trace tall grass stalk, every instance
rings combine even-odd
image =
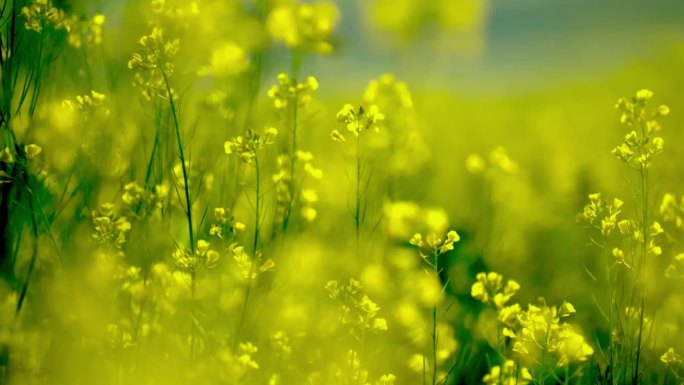
[[[195,253],[195,240],[193,227],[192,206],[189,189],[189,180],[180,127],[177,111],[169,81],[166,72],[162,68],[161,72],[164,80],[174,125],[184,184],[184,190],[186,209],[185,211],[189,237],[191,254],[194,259]],[[190,271],[191,300],[190,317],[191,319],[190,354],[194,360],[197,334],[196,325],[196,266],[193,265]]]
[[[255,219],[253,235],[254,236],[252,246],[252,261],[247,279],[247,285],[244,292],[240,317],[235,330],[234,347],[239,343],[239,336],[244,324],[247,315],[249,302],[252,289],[252,278],[256,272],[257,258],[259,250],[260,225],[261,211],[261,192],[260,173],[259,158],[256,150],[254,153],[255,177]]]
[[[354,216],[355,224],[355,238],[356,254],[358,258],[360,251],[360,238],[361,228],[363,220],[361,216],[361,176],[362,172],[361,161],[361,150],[360,133],[356,137],[356,169],[355,212]]]
[[[292,99],[291,126],[290,160],[290,197],[287,208],[286,208],[282,224],[282,230],[284,234],[287,230],[295,201],[296,191],[296,182],[295,177],[297,158],[297,139],[298,117],[298,109],[299,99],[296,93],[293,100]]]
[[[648,249],[650,242],[649,215],[649,192],[648,188],[649,184],[648,171],[644,164],[641,164],[639,171],[639,180],[641,203],[641,215],[643,240],[640,258],[637,264],[636,281],[636,286],[639,314],[639,318],[637,343],[634,364],[634,370],[632,380],[633,385],[640,383],[639,367],[640,365],[643,334],[644,328],[645,297],[644,288],[644,264],[648,253]],[[641,126],[642,138],[647,138],[646,123],[642,119]]]

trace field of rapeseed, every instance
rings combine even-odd
[[[683,8],[667,0],[657,0],[627,16],[633,1],[611,2],[612,32],[584,31],[600,7],[588,1],[575,29],[542,22],[548,16],[574,17],[564,1],[448,0],[221,0],[0,0],[0,384],[257,384],[264,385],[541,384],[684,385],[684,95],[682,30],[666,29],[666,14],[684,14]],[[592,55],[540,62],[525,48],[575,50],[574,40],[609,35],[612,67]],[[521,36],[504,27],[512,23],[502,12],[525,17],[525,7],[544,9],[523,22],[531,29]],[[505,49],[494,43],[497,35],[518,36],[524,43]],[[548,42],[542,36],[563,27],[566,40]],[[530,69],[531,77],[505,75],[515,65]],[[495,72],[486,72],[488,53],[495,52]]]

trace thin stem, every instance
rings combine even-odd
[[[367,329],[363,328],[361,334],[360,349],[358,357],[359,361],[359,363],[357,373],[357,381],[359,385],[363,385],[362,379],[362,375],[363,368],[362,370],[363,363],[365,359],[366,337],[366,330]]]
[[[39,235],[37,223],[36,212],[34,205],[34,199],[32,191],[29,184],[29,180],[27,172],[24,172],[23,180],[26,188],[29,193],[29,208],[31,212],[31,226],[33,238],[33,243],[31,257],[26,278],[23,284],[22,288],[15,311],[15,318],[19,314],[21,310],[28,291],[29,284],[34,270],[38,252],[38,239]]]
[[[243,308],[236,329],[234,343],[234,347],[237,346],[238,341],[238,336],[243,326],[245,320],[252,288],[252,278],[254,275],[256,268],[256,261],[258,249],[260,228],[260,192],[260,171],[258,155],[255,153],[254,159],[256,176],[255,187],[256,192],[255,203],[255,215],[254,238],[252,249],[253,252],[251,265],[243,299]]]
[[[360,236],[361,218],[360,214],[361,210],[360,205],[361,207],[361,158],[360,133],[357,133],[356,138],[357,147],[356,156],[356,193],[355,197],[356,201],[355,210],[355,232],[356,252],[357,256],[359,255],[360,245]]]
[[[255,151],[255,158],[254,156],[256,177],[255,186],[256,191],[255,204],[255,223],[254,230],[253,253],[256,258],[256,256],[258,245],[260,229],[260,174],[260,170],[258,158]]]
[[[611,271],[611,267],[605,246],[605,237],[604,240],[604,246],[603,250],[604,255],[604,259],[606,262],[606,272],[608,289],[609,325],[609,340],[608,344],[609,348],[609,363],[611,368],[615,368],[615,351],[616,347],[614,343],[613,336],[613,332],[615,331],[614,316],[614,308],[617,304],[615,302],[615,288],[613,282]]]
[[[144,185],[145,190],[149,190],[150,188],[149,182],[152,175],[155,157],[158,151],[160,144],[160,135],[159,118],[160,112],[156,112],[157,116],[155,118],[156,123],[155,126],[155,134],[153,146],[148,163],[145,176]],[[138,202],[134,211],[136,215],[137,215],[142,207],[143,201]]]
[[[258,51],[253,54],[252,61],[253,65],[249,75],[249,83],[247,101],[247,108],[245,113],[244,126],[244,130],[252,124],[251,120],[257,97],[261,88],[261,78],[263,70],[264,55],[264,51]],[[267,12],[267,0],[257,0],[254,12],[257,20],[262,23],[265,21]]]
[[[633,384],[637,384],[639,380],[639,371],[644,325],[645,297],[643,290],[643,270],[646,257],[647,257],[650,240],[648,216],[649,203],[648,196],[648,171],[643,163],[640,167],[639,177],[640,181],[642,204],[642,228],[643,240],[640,258],[637,264],[637,277],[636,288],[637,294],[640,298],[639,309],[639,320],[637,342],[635,357],[635,367],[632,380]],[[642,121],[642,135],[645,141],[647,139],[646,134],[645,125]]]
[[[282,229],[284,233],[287,228],[294,204],[295,194],[295,174],[297,158],[296,159],[297,149],[297,136],[298,104],[298,98],[296,94],[292,102],[292,130],[290,150],[290,198],[285,213],[285,217],[283,218]]]
[[[432,385],[436,385],[437,379],[437,315],[437,305],[434,305],[432,311],[432,342],[433,364],[432,381]],[[437,252],[435,252],[433,262],[433,270],[435,278],[439,279],[438,256]]]
[[[189,234],[191,255],[194,257],[195,253],[195,245],[193,229],[192,211],[190,195],[188,174],[186,166],[180,127],[175,104],[166,72],[162,68],[161,72],[163,76],[166,88],[173,119],[182,171],[184,183],[184,188],[186,208],[186,215]],[[191,334],[190,338],[191,350],[191,359],[194,359],[195,352],[196,338],[195,311],[196,313],[196,273],[194,265],[190,270],[191,302],[190,317],[191,315]]]
[[[188,174],[185,159],[179,122],[176,109],[168,79],[166,73],[163,69],[161,72],[164,79],[174,124],[180,159],[184,183],[184,188],[186,208],[186,213],[190,242],[190,248],[193,254],[195,250],[192,215],[191,202],[189,190],[189,185]]]

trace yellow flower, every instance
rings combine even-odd
[[[520,286],[515,280],[508,280],[504,286],[503,281],[503,277],[499,274],[495,272],[488,272],[490,273],[481,272],[476,275],[476,281],[471,287],[471,296],[486,304],[492,303],[497,309],[502,309],[517,292],[520,288]]]
[[[661,362],[662,362],[669,365],[672,364],[677,364],[682,363],[682,356],[676,353],[674,349],[675,348],[670,347],[660,358]]]
[[[211,55],[209,66],[200,68],[199,73],[200,75],[211,74],[217,76],[232,76],[240,74],[249,68],[249,61],[246,53],[244,49],[238,45],[232,42],[228,42],[222,44],[213,51]]]
[[[664,116],[668,115],[670,112],[670,110],[668,106],[666,105],[661,105],[657,107],[657,112],[659,115]]]
[[[409,109],[413,108],[413,101],[406,82],[399,81],[391,74],[383,74],[376,80],[371,80],[364,92],[363,101],[369,104],[380,104],[384,106],[391,106],[398,105],[405,109]]]
[[[387,321],[383,318],[375,318],[373,322],[372,329],[376,331],[384,331],[388,330]]]
[[[29,159],[29,160],[34,158],[42,152],[42,148],[39,146],[34,144],[30,144],[25,146],[24,151],[25,149],[27,159]]]
[[[409,242],[411,244],[416,246],[420,248],[423,247],[424,243],[423,244],[422,236],[420,233],[416,233],[411,239]]]
[[[267,93],[268,97],[273,99],[274,107],[278,110],[284,112],[292,103],[296,103],[297,107],[302,107],[307,105],[313,98],[313,94],[318,88],[318,82],[314,77],[308,76],[304,82],[300,82],[284,73],[280,73],[277,77],[278,84],[271,86]]]
[[[311,189],[306,189],[302,191],[301,196],[302,201],[309,203],[314,203],[318,201],[318,195],[316,191]]]
[[[356,112],[351,104],[345,104],[340,111],[336,115],[338,122],[344,123],[348,131],[352,132],[357,138],[361,132],[372,129],[376,131],[379,131],[378,123],[384,119],[384,115],[379,111],[379,107],[376,105],[370,105],[366,110],[362,105]],[[333,132],[332,136],[334,140],[338,135]]]
[[[532,376],[527,368],[518,366],[513,360],[506,360],[502,366],[497,365],[492,367],[489,373],[483,377],[483,382],[488,385],[525,385],[532,381]]]
[[[467,157],[466,162],[466,167],[467,171],[473,174],[477,174],[483,172],[486,167],[486,162],[484,158],[478,154],[472,154]]]
[[[318,213],[316,209],[312,207],[302,207],[301,212],[302,218],[308,222],[313,222],[317,216]]]
[[[332,46],[328,40],[339,19],[338,11],[334,4],[326,1],[319,1],[306,4],[291,3],[278,6],[273,9],[267,18],[267,28],[272,37],[285,43],[291,49],[304,52],[314,52],[326,54],[332,52]]]
[[[331,133],[331,137],[333,141],[342,143],[346,142],[346,138],[336,129],[334,129]]]
[[[379,381],[379,385],[394,385],[395,379],[396,381],[396,376],[392,374],[386,374],[381,376]]]
[[[653,92],[647,89],[640,89],[636,94],[636,100],[639,101],[646,101],[652,98],[653,94]]]

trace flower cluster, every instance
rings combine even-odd
[[[405,109],[412,109],[414,105],[412,97],[407,85],[405,82],[397,80],[393,74],[383,74],[377,79],[370,81],[365,90],[363,96],[364,103],[371,105],[397,105]]]
[[[516,364],[513,360],[505,360],[502,366],[496,365],[491,368],[488,374],[483,377],[483,382],[487,385],[525,385],[532,381],[532,376],[527,368]]]
[[[344,383],[347,381],[352,381],[349,383],[356,383],[366,385],[394,385],[396,380],[396,376],[392,374],[382,374],[377,381],[372,381],[369,379],[370,375],[368,370],[363,368],[360,355],[358,351],[354,349],[349,349],[346,353],[344,369],[340,368],[335,368],[335,375],[338,383]]]
[[[63,103],[64,106],[72,110],[77,110],[84,114],[86,117],[93,111],[102,107],[106,98],[104,94],[92,90],[90,94],[80,95],[76,96],[75,101],[69,100],[65,100]]]
[[[389,201],[384,203],[383,207],[384,219],[383,221],[387,235],[394,239],[403,241],[412,236],[414,229],[424,229],[426,233],[442,233],[447,230],[448,222],[448,216],[442,208],[420,207],[417,203],[409,201]]]
[[[151,0],[150,3],[153,17],[152,24],[159,24],[164,23],[167,25],[179,28],[188,28],[192,25],[193,19],[200,15],[198,3],[194,1],[174,0]]]
[[[660,223],[656,221],[652,222],[648,227],[645,234],[638,222],[630,219],[623,219],[617,223],[617,225],[621,235],[627,239],[630,239],[639,243],[644,243],[644,239],[648,239],[647,252],[652,255],[661,255],[662,251],[661,247],[655,244],[656,237],[664,233],[664,231]]]
[[[260,251],[257,251],[253,258],[245,251],[243,246],[237,246],[237,245],[232,248],[233,257],[237,264],[238,270],[239,278],[246,281],[253,281],[262,273],[275,269],[275,262],[269,258],[263,261],[263,257]]]
[[[105,16],[101,14],[97,14],[90,19],[81,20],[75,15],[69,15],[61,9],[54,6],[52,0],[33,0],[29,6],[22,7],[21,12],[24,19],[24,25],[26,29],[35,31],[41,33],[45,27],[50,26],[56,30],[64,30],[68,33],[67,42],[70,46],[77,48],[81,47],[84,40],[89,43],[98,45],[102,42],[102,31],[105,21]]]
[[[239,353],[238,357],[238,361],[243,365],[248,368],[255,369],[260,368],[256,361],[254,361],[253,356],[258,351],[257,347],[250,342],[246,342],[244,343],[240,343],[238,347]]]
[[[313,94],[318,88],[318,83],[315,77],[309,76],[301,83],[284,73],[280,73],[277,77],[278,84],[271,86],[268,91],[268,97],[272,99],[275,108],[279,111],[285,111],[292,103],[296,103],[297,107],[302,107],[308,104],[313,99]]]
[[[135,85],[141,88],[143,95],[150,101],[155,95],[164,98],[168,98],[168,93],[166,85],[166,77],[171,76],[174,70],[174,66],[172,62],[173,57],[177,54],[180,48],[180,41],[178,38],[170,40],[165,38],[163,29],[160,27],[153,27],[151,33],[140,38],[139,43],[139,51],[133,54],[131,58],[128,62],[128,68],[135,71],[134,80]]]
[[[539,362],[550,353],[554,355],[555,367],[563,367],[574,362],[585,362],[594,352],[593,348],[586,343],[582,335],[578,333],[572,325],[560,321],[576,312],[572,304],[565,302],[559,307],[545,305],[544,299],[540,299],[540,306],[529,304],[527,310],[521,312],[518,316],[519,328],[516,332],[514,341],[513,350],[531,362]]]
[[[372,129],[378,132],[379,128],[378,123],[384,119],[384,115],[379,111],[379,107],[376,105],[370,105],[367,111],[362,105],[356,111],[353,106],[349,104],[345,104],[341,110],[337,114],[337,118],[338,122],[344,123],[346,128],[349,132],[353,133],[355,137],[359,137],[361,133]],[[334,141],[341,142],[345,142],[346,140],[345,136],[336,129],[331,132],[331,137]]]
[[[394,183],[393,179],[416,174],[430,156],[430,150],[425,141],[422,127],[423,121],[414,108],[413,98],[406,83],[397,79],[394,75],[386,73],[370,81],[365,88],[362,98],[364,105],[375,105],[386,114],[383,123],[383,133],[373,141],[374,150],[371,155],[375,158],[384,158],[382,173],[387,173],[386,177],[389,183]]]
[[[520,305],[516,303],[507,306],[508,303],[521,287],[515,280],[507,280],[504,285],[503,276],[495,272],[482,272],[477,274],[475,283],[471,287],[471,296],[483,303],[494,307],[498,314],[498,319],[501,325],[501,332],[504,337],[515,338],[515,330],[518,324],[518,317],[521,311]]]
[[[42,148],[39,146],[35,144],[29,144],[24,146],[24,150],[26,157],[26,159],[30,161],[30,160],[34,159],[42,152]]]
[[[512,350],[528,365],[534,364],[552,368],[565,367],[571,363],[584,362],[593,354],[593,348],[586,343],[583,337],[572,325],[561,321],[576,312],[574,306],[566,301],[559,307],[547,305],[542,297],[539,305],[528,304],[527,310],[523,310],[520,305],[516,303],[508,305],[511,298],[520,288],[520,284],[510,279],[504,285],[504,279],[500,274],[493,272],[486,273],[482,272],[477,275],[477,281],[471,286],[471,296],[486,304],[493,306],[497,310],[501,336],[512,342]]]
[[[210,74],[216,76],[234,76],[244,72],[249,68],[250,64],[246,51],[240,46],[233,42],[225,42],[217,47],[212,51],[209,65],[198,68],[198,75],[202,76]]]
[[[34,0],[30,5],[22,8],[21,12],[25,20],[24,23],[26,29],[32,30],[40,33],[46,25],[51,25],[56,29],[66,29],[66,18],[65,13],[63,10],[53,6],[52,0]]]
[[[226,239],[229,235],[234,237],[240,235],[245,229],[245,224],[235,220],[234,216],[230,214],[230,210],[222,207],[218,207],[214,209],[214,215],[216,223],[212,224],[209,231],[211,235],[216,236],[221,239]]]
[[[271,341],[273,349],[282,359],[288,359],[291,357],[293,348],[291,342],[290,338],[285,331],[280,330],[271,335]]]
[[[660,360],[663,363],[667,366],[674,378],[681,382],[684,381],[684,357],[680,354],[675,351],[671,346],[665,353],[661,355]]]
[[[490,173],[494,170],[499,170],[507,174],[513,174],[517,172],[518,168],[518,164],[511,159],[506,149],[501,146],[497,146],[489,153],[487,158],[479,154],[472,154],[467,157],[466,162],[466,167],[467,171],[473,174]]]
[[[71,47],[79,48],[82,46],[84,41],[89,44],[98,45],[102,43],[102,34],[105,21],[106,20],[104,15],[99,14],[94,16],[90,19],[80,20],[73,16],[68,19],[68,25],[66,29],[69,33],[67,42]]]
[[[684,194],[678,199],[673,193],[666,193],[663,197],[659,208],[659,212],[662,217],[664,222],[673,224],[678,229],[684,231]]]
[[[120,249],[126,242],[126,235],[132,226],[125,216],[117,214],[115,205],[108,203],[104,203],[99,205],[98,209],[92,211],[92,218],[95,230],[92,236],[96,240],[102,244],[112,245]]]
[[[131,348],[134,344],[134,338],[132,334],[128,331],[116,324],[108,324],[107,327],[107,340],[111,348],[117,350],[123,350]]]
[[[186,250],[179,248],[175,250],[172,256],[178,270],[185,273],[193,273],[202,268],[212,268],[218,263],[220,256],[217,251],[210,249],[210,243],[205,240],[198,240],[194,249],[194,252],[190,250]]]
[[[474,283],[471,288],[471,296],[485,304],[492,304],[498,309],[503,309],[507,303],[517,292],[521,286],[514,280],[507,280],[505,284],[503,276],[495,272],[479,272],[476,277],[477,282]]]
[[[129,182],[124,185],[123,192],[121,198],[122,202],[130,208],[134,208],[141,204],[143,204],[152,209],[160,209],[164,206],[169,194],[169,186],[166,184],[161,184],[155,185],[151,191],[141,187],[135,182]]]
[[[291,163],[287,155],[280,155],[277,160],[277,169],[272,178],[276,188],[276,207],[275,220],[277,225],[281,225],[286,215],[291,203],[295,202],[291,188],[292,184]],[[300,191],[296,192],[300,215],[306,222],[310,222],[314,221],[318,213],[315,207],[319,199],[317,191],[313,188],[304,186]],[[313,153],[306,151],[297,151],[296,156],[297,160],[296,164],[298,169],[302,169],[299,175],[307,176],[301,180],[304,185],[307,180],[320,180],[324,173],[313,165]]]
[[[669,114],[669,107],[661,105],[652,110],[647,110],[646,107],[653,94],[650,90],[642,89],[631,99],[621,98],[615,106],[621,113],[620,122],[631,129],[625,137],[624,142],[612,150],[613,155],[636,169],[650,168],[653,156],[662,153],[664,146],[664,140],[658,136],[651,136],[663,129],[657,119]]]
[[[454,249],[454,244],[458,242],[460,238],[456,231],[452,230],[447,233],[445,240],[440,239],[436,234],[432,233],[425,236],[419,233],[414,234],[409,243],[418,249],[422,258],[426,260],[431,256],[438,256]]]
[[[329,39],[339,19],[338,10],[332,2],[322,1],[310,3],[298,3],[291,1],[275,7],[268,16],[267,25],[268,31],[274,39],[284,42],[287,47],[300,52],[313,52],[325,54],[332,52],[333,47]]]
[[[14,154],[10,147],[6,146],[0,153],[0,184],[11,182],[15,176],[13,176],[17,163],[21,167],[27,167],[31,172],[34,175],[41,179],[47,176],[47,165],[38,156],[43,152],[42,147],[32,143],[23,146],[23,151],[20,150],[19,154]]]
[[[347,285],[341,285],[335,280],[327,282],[325,286],[331,299],[336,300],[338,304],[338,317],[340,322],[344,325],[352,326],[354,330],[362,333],[368,330],[378,332],[388,330],[387,321],[383,318],[377,316],[380,309],[376,303],[372,301],[364,291],[359,280],[350,279]]]
[[[432,32],[438,34],[432,38],[442,38],[452,37],[454,33],[462,34],[458,40],[463,40],[465,44],[457,44],[458,49],[471,50],[478,46],[478,36],[483,28],[489,8],[488,2],[484,0],[461,0],[457,1],[449,0],[435,0],[428,2],[413,0],[371,0],[363,2],[367,15],[367,19],[371,21],[374,28],[390,33],[398,38],[397,42],[406,43],[419,36],[428,28]]]
[[[668,278],[675,278],[684,279],[684,252],[674,255],[673,261],[667,267],[665,271],[665,276]]]
[[[616,228],[618,221],[618,215],[621,213],[624,202],[615,197],[611,203],[603,199],[600,193],[593,193],[588,196],[590,202],[584,208],[582,212],[577,215],[577,220],[585,223],[589,226],[600,230],[603,237],[607,237]]]
[[[235,154],[241,160],[246,163],[250,163],[257,155],[257,151],[263,148],[264,145],[273,143],[278,134],[277,128],[272,127],[265,127],[263,134],[259,134],[252,129],[248,129],[245,136],[239,136],[232,138],[224,143],[224,149],[226,154]]]

